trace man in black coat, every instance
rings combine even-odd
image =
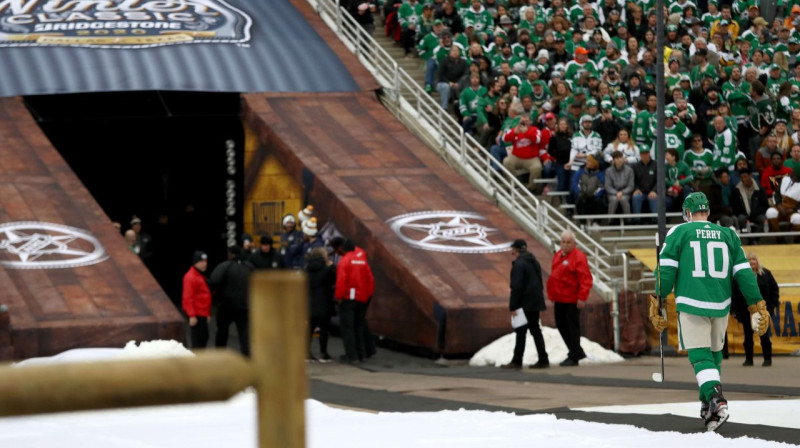
[[[509,306],[512,316],[516,316],[523,311],[528,323],[515,329],[516,337],[516,343],[513,357],[510,363],[503,365],[502,368],[513,369],[521,369],[526,343],[526,330],[530,331],[535,343],[538,355],[538,361],[530,367],[539,369],[549,367],[549,359],[545,347],[545,343],[539,323],[540,312],[546,309],[543,291],[543,284],[540,264],[533,255],[527,251],[527,243],[521,239],[516,239],[511,246],[511,252],[515,259],[512,265],[510,287],[511,291]]]
[[[228,250],[228,260],[218,265],[211,274],[209,281],[212,290],[215,290],[220,298],[220,302],[217,311],[217,332],[214,343],[216,347],[227,347],[229,325],[235,323],[238,333],[241,353],[245,356],[249,356],[248,287],[249,276],[252,270],[252,265],[248,262],[242,260],[242,248],[238,246],[230,246]]]
[[[269,235],[262,235],[260,238],[260,246],[256,251],[251,254],[245,254],[245,257],[255,269],[284,269],[285,267],[284,259],[273,247],[274,239]]]

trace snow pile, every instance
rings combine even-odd
[[[469,365],[474,366],[493,366],[497,367],[511,361],[516,340],[516,334],[512,332],[500,338],[478,351],[470,360]],[[606,350],[598,344],[582,337],[581,346],[588,357],[579,362],[580,365],[605,364],[624,362],[624,358],[610,350]],[[559,363],[567,358],[568,350],[560,334],[556,329],[543,326],[542,331],[545,341],[545,345],[551,365]],[[523,358],[523,365],[535,364],[538,360],[538,356],[533,339],[530,332],[526,332],[527,341]]]
[[[12,365],[16,367],[69,363],[93,362],[166,357],[193,356],[195,355],[179,342],[174,340],[154,340],[141,342],[137,345],[136,341],[129,341],[124,348],[85,348],[69,350],[54,356],[49,357],[31,358]]]
[[[161,358],[168,357],[190,357],[195,355],[180,342],[173,340],[155,340],[151,341],[141,341],[137,347],[136,341],[129,341],[123,349],[119,358],[126,359]]]
[[[306,400],[306,421],[307,447],[312,448],[406,448],[411,447],[470,448],[535,446],[540,448],[640,448],[646,442],[647,448],[761,448],[784,447],[788,445],[745,437],[729,439],[714,433],[681,434],[674,432],[654,432],[628,425],[616,425],[557,419],[553,415],[543,414],[520,416],[511,413],[461,410],[430,413],[368,413],[332,408],[313,400]],[[256,400],[253,392],[238,395],[227,402],[131,409],[109,410],[11,418],[0,418],[0,446],[19,448],[57,447],[62,448],[170,448],[188,446],[195,448],[216,448],[223,446],[242,448],[256,448]],[[779,410],[789,416],[791,407],[799,404],[798,400],[787,401],[777,400],[760,409],[770,415]],[[662,405],[658,404],[651,407],[658,410]]]

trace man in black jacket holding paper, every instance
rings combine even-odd
[[[518,325],[514,330],[516,334],[516,341],[513,358],[510,363],[500,366],[507,369],[521,369],[526,343],[526,330],[530,330],[535,343],[538,355],[538,361],[530,367],[537,369],[549,367],[549,359],[545,347],[545,343],[539,323],[540,312],[546,309],[543,292],[543,284],[540,264],[533,255],[527,251],[527,245],[525,241],[517,238],[511,245],[511,252],[515,259],[512,264],[510,284],[510,298],[509,307],[512,318],[512,325]],[[526,324],[519,325],[523,313]]]

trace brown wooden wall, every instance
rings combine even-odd
[[[544,269],[549,273],[551,256],[545,248],[534,244],[534,240],[413,135],[382,106],[372,92],[350,94],[306,95],[244,94],[244,119],[258,135],[264,152],[275,156],[296,180],[313,177],[309,194],[322,225],[332,218],[339,229],[367,251],[378,282],[378,291],[369,311],[370,323],[374,331],[404,343],[426,347],[449,354],[473,352],[510,330],[508,306],[510,253],[459,254],[421,250],[411,247],[395,235],[385,222],[392,217],[411,212],[446,210],[477,212],[487,218],[487,225],[498,230],[492,236],[492,242],[510,242],[517,238],[526,238]],[[444,346],[438,348],[441,314],[446,316]],[[544,323],[553,325],[552,316],[546,313]],[[600,302],[599,297],[593,296],[591,301]]]
[[[120,347],[130,340],[171,339],[184,340],[183,320],[170,301],[136,255],[128,248],[120,234],[32,118],[20,98],[0,98],[0,225],[25,221],[61,224],[88,231],[96,237],[108,253],[107,260],[90,266],[56,269],[11,269],[0,266],[0,303],[10,306],[13,352],[15,359],[51,355],[75,347]],[[16,256],[0,248],[0,260],[14,260]],[[0,242],[8,238],[0,226]],[[99,165],[96,169],[114,169]]]

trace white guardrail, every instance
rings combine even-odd
[[[353,52],[381,85],[384,93],[397,109],[398,119],[412,121],[428,142],[436,142],[429,146],[451,166],[463,175],[538,240],[551,250],[558,246],[562,231],[569,230],[575,234],[577,246],[586,253],[595,278],[595,290],[608,301],[612,299],[615,288],[611,288],[612,278],[608,273],[615,258],[623,257],[623,268],[627,273],[627,256],[612,253],[586,233],[552,205],[535,197],[513,174],[499,163],[499,171],[495,171],[492,158],[471,135],[464,133],[462,127],[453,116],[442,109],[439,103],[426,92],[352,17],[346,10],[340,7],[338,0],[308,0],[308,2],[351,52]],[[623,278],[622,288],[627,289],[627,278]]]

